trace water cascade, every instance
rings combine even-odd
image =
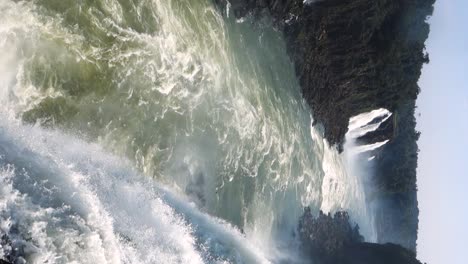
[[[299,86],[281,34],[274,29],[267,18],[255,24],[248,18],[238,20],[217,10],[209,0],[99,0],[93,1],[57,0],[39,0],[24,2],[0,0],[0,176],[0,229],[2,240],[0,256],[14,255],[30,263],[287,263],[303,261],[297,252],[296,225],[304,206],[310,206],[314,212],[348,210],[369,241],[373,239],[367,214],[363,189],[350,166],[348,151],[341,155],[323,139],[320,128],[312,125],[311,111],[301,96]]]

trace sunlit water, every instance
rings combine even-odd
[[[372,240],[372,228],[367,213],[363,189],[355,168],[349,169],[352,155],[340,154],[328,145],[312,122],[311,111],[301,97],[299,87],[280,32],[274,31],[267,20],[254,24],[248,18],[240,21],[217,10],[209,0],[99,0],[93,1],[59,0],[42,0],[23,2],[0,0],[0,155],[1,175],[0,198],[0,232],[7,235],[17,250],[4,246],[0,251],[0,256],[15,253],[31,263],[196,263],[288,263],[301,261],[295,234],[296,225],[304,206],[310,206],[315,211],[349,210],[353,220],[359,223],[367,239]]]

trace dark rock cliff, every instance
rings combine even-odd
[[[382,124],[378,130],[359,139],[359,143],[370,143],[387,139],[391,140],[383,148],[375,152],[376,157],[374,161],[376,174],[373,180],[375,187],[369,197],[377,212],[378,243],[389,242],[399,244],[415,252],[418,223],[418,212],[416,192],[417,142],[419,134],[415,129],[416,123],[414,117],[415,101],[419,91],[418,82],[423,64],[429,61],[424,44],[429,32],[429,26],[426,21],[432,13],[434,0],[324,0],[320,1],[286,0],[229,0],[231,9],[238,18],[249,14],[255,17],[267,14],[271,15],[277,27],[284,32],[289,54],[295,65],[295,69],[301,85],[303,95],[312,108],[315,121],[323,125],[325,136],[330,143],[335,145],[341,150],[349,119],[353,115],[384,107],[393,113],[393,118]],[[214,0],[220,7],[227,6],[227,0]]]
[[[299,221],[298,232],[304,251],[308,254],[319,264],[372,264],[422,264],[416,258],[415,253],[398,245],[389,243],[383,244],[367,243],[363,242],[363,238],[359,233],[359,228],[357,225],[353,228],[350,223],[348,214],[345,212],[337,212],[334,216],[326,215],[321,212],[317,218],[313,217],[309,208],[305,208],[305,210]]]

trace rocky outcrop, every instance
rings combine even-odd
[[[371,201],[377,208],[378,241],[382,243],[390,242],[400,244],[409,249],[415,251],[417,234],[418,212],[416,193],[417,139],[419,134],[415,129],[414,111],[416,98],[419,92],[418,82],[423,64],[429,61],[424,44],[429,32],[429,26],[426,21],[428,16],[432,14],[434,0],[241,0],[213,0],[222,7],[228,6],[238,18],[249,14],[255,17],[267,13],[272,17],[277,27],[284,32],[289,54],[294,63],[296,72],[301,85],[303,95],[312,108],[315,121],[323,125],[325,136],[330,143],[336,145],[341,151],[350,116],[384,107],[393,113],[393,118],[382,124],[378,130],[357,140],[362,144],[372,143],[389,139],[388,143],[376,153],[374,162],[376,173]]]
[[[359,233],[359,228],[357,225],[353,228],[350,223],[348,214],[345,212],[338,212],[332,217],[330,214],[326,215],[320,212],[318,217],[314,217],[309,208],[305,208],[304,213],[299,220],[298,231],[303,250],[317,263],[322,264],[373,264],[377,263],[382,264],[422,264],[416,258],[415,253],[398,245],[389,243],[385,244],[364,243],[362,237]]]
[[[313,217],[310,208],[306,207],[303,214],[299,220],[298,231],[300,239],[307,253],[312,255],[316,258],[327,259],[353,244],[359,243],[363,241],[363,237],[359,233],[359,227],[356,225],[353,229],[349,222],[349,215],[345,212],[336,212],[333,218],[330,214],[326,215],[321,210],[317,218]]]

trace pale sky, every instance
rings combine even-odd
[[[430,264],[468,264],[468,172],[464,166],[468,166],[468,26],[468,0],[436,0],[434,16],[429,20],[431,25],[431,32],[426,46],[430,56],[430,64],[425,66],[419,83],[422,91],[418,99],[416,114],[422,114],[418,118],[418,129],[422,134],[419,144],[420,152],[419,156],[418,179],[420,217],[419,222],[418,256],[421,261]]]

